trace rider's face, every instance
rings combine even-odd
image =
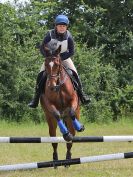
[[[60,25],[56,25],[56,28],[58,33],[62,33],[62,34],[66,32],[67,28],[67,25],[62,24]]]

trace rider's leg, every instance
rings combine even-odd
[[[82,84],[78,74],[74,71],[73,70],[73,75],[76,80],[78,84],[78,94],[82,103],[90,103],[91,99],[89,96],[84,93]]]
[[[83,89],[79,76],[75,67],[71,59],[72,58],[69,58],[63,61],[63,65],[67,68],[69,68],[73,71],[73,75],[76,80],[78,84],[78,94],[82,103],[89,103],[91,101],[90,97],[85,94],[83,90]]]
[[[38,105],[40,96],[44,87],[45,83],[47,78],[46,73],[44,70],[45,70],[44,65],[45,64],[43,64],[39,73],[37,77],[36,83],[35,92],[33,99],[28,105],[28,106],[32,108],[36,108]]]
[[[46,73],[47,72],[43,71],[39,73],[37,77],[36,83],[35,92],[33,99],[28,105],[28,106],[32,108],[36,108],[38,105],[40,96],[42,92],[42,90],[45,84],[46,80]]]

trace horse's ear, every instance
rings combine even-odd
[[[60,44],[58,48],[55,52],[56,55],[60,54],[61,50],[61,46]]]
[[[44,46],[44,51],[46,55],[46,56],[50,56],[51,54],[50,50],[45,44]]]

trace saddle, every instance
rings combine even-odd
[[[72,84],[74,88],[74,90],[78,91],[77,90],[79,89],[79,85],[74,75],[75,75],[75,72],[69,68],[65,68],[64,66],[64,68],[71,80]]]

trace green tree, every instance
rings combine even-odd
[[[25,6],[20,6],[16,9],[8,4],[0,4],[0,76],[0,111],[1,115],[6,117],[11,120],[21,121],[23,119],[27,119],[27,117],[37,122],[42,121],[42,112],[40,108],[36,110],[29,110],[27,104],[31,98],[34,91],[35,79],[39,70],[40,66],[44,60],[37,48],[35,47],[37,43],[41,42],[48,29],[54,28],[54,19],[56,15],[62,13],[67,15],[70,20],[70,24],[69,28],[74,37],[76,48],[75,56],[73,58],[86,91],[92,98],[92,102],[89,106],[82,107],[82,114],[86,117],[88,121],[100,121],[117,120],[119,115],[121,115],[132,112],[132,82],[133,74],[132,70],[133,66],[133,32],[132,34],[133,28],[132,18],[133,12],[133,4],[132,0],[119,1],[93,0],[81,0],[51,1],[35,0]]]
[[[17,46],[15,40],[14,42],[14,37],[13,32],[14,34],[14,29],[16,28],[16,24],[12,23],[16,17],[16,15],[15,10],[11,7],[7,5],[4,5],[0,4],[0,41],[1,39],[0,48],[0,83],[1,87],[0,92],[1,98],[2,98],[0,103],[1,107],[1,111],[3,115],[9,114],[12,113],[14,114],[15,109],[16,105],[16,96],[17,98],[16,91],[16,79],[18,72],[17,68],[18,60],[18,51],[16,50]]]

